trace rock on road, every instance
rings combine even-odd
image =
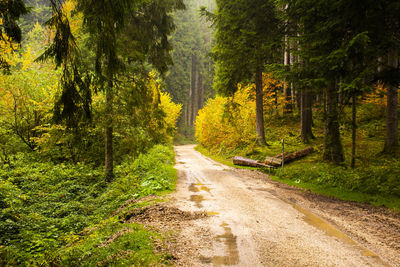
[[[203,229],[206,237],[199,237],[199,233],[189,229],[184,229],[185,235],[193,238],[197,253],[190,261],[193,266],[366,266],[391,266],[375,253],[354,240],[334,226],[308,210],[294,203],[281,198],[276,192],[274,184],[252,178],[214,161],[194,150],[194,145],[176,146],[176,168],[179,174],[177,189],[173,196],[175,200],[174,205],[184,211],[205,211],[210,217],[195,222],[197,229]]]

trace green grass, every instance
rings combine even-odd
[[[300,188],[309,190],[314,193],[321,194],[321,195],[334,197],[342,200],[359,202],[364,203],[368,203],[378,207],[384,206],[400,214],[400,198],[395,196],[376,194],[370,194],[357,191],[352,191],[344,188],[336,187],[328,187],[325,185],[318,184],[310,182],[304,182],[300,180],[283,179],[278,175],[271,175],[270,178],[275,181]]]
[[[136,159],[127,158],[122,164],[115,167],[115,178],[110,184],[104,181],[103,170],[80,164],[56,164],[49,162],[38,162],[36,158],[26,155],[18,157],[9,164],[0,166],[0,266],[49,265],[68,265],[69,257],[82,265],[86,265],[86,254],[99,253],[99,255],[88,258],[103,261],[118,250],[124,251],[128,248],[136,253],[121,258],[121,262],[125,262],[126,257],[133,259],[126,264],[141,265],[141,258],[145,258],[143,265],[157,264],[164,261],[163,256],[151,256],[152,250],[147,246],[134,246],[128,241],[122,244],[111,244],[109,249],[101,249],[93,243],[100,241],[124,227],[131,227],[134,231],[128,234],[134,239],[137,233],[140,242],[152,246],[155,233],[144,234],[146,231],[138,226],[124,224],[111,214],[128,200],[150,195],[164,195],[175,188],[176,180],[176,171],[173,167],[175,160],[172,146],[167,146],[156,145],[146,154],[142,154]],[[87,236],[79,237],[79,243],[75,240],[79,232],[88,227],[92,228],[99,224],[105,226],[104,230],[100,227]],[[91,235],[97,235],[99,239],[93,239]]]
[[[144,229],[142,225],[131,223],[122,223],[117,215],[103,221],[98,224],[91,227],[92,230],[87,231],[83,237],[77,236],[69,236],[69,242],[70,246],[66,247],[59,251],[59,264],[62,266],[76,266],[76,262],[81,262],[81,266],[140,266],[163,265],[167,265],[170,258],[169,254],[164,254],[160,252],[155,252],[154,243],[155,240],[162,240],[162,236],[155,232]]]

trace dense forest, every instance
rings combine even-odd
[[[198,141],[198,151],[229,165],[233,156],[241,156],[260,161],[283,153],[296,151],[312,146],[315,152],[296,162],[268,171],[275,180],[323,194],[400,210],[400,153],[398,127],[400,24],[400,3],[393,0],[371,1],[341,0],[112,0],[0,0],[0,266],[106,266],[112,264],[143,266],[171,264],[170,254],[154,250],[161,234],[128,220],[130,210],[146,204],[136,202],[137,198],[165,194],[175,189],[176,175],[173,143]]]
[[[215,8],[214,0],[201,0],[199,1],[185,1],[186,9],[177,12],[175,15],[176,30],[171,37],[171,43],[173,47],[172,58],[174,63],[167,74],[165,81],[167,90],[170,94],[174,102],[183,104],[181,117],[178,126],[180,134],[187,137],[192,138],[194,122],[199,110],[203,107],[205,100],[213,96],[214,92],[212,85],[214,73],[214,65],[210,55],[214,37],[214,31],[209,22],[204,18],[200,17],[200,7],[204,7],[211,13]]]

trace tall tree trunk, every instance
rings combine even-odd
[[[355,92],[353,92],[352,99],[352,149],[351,164],[351,168],[355,168],[356,152],[356,134],[357,130],[356,115],[356,96]]]
[[[193,80],[195,75],[194,74],[194,55],[192,55],[191,58],[191,67],[190,78],[191,84],[189,89],[188,108],[188,127],[189,129],[192,125],[193,115],[193,90],[194,84]]]
[[[204,98],[204,87],[203,78],[200,72],[198,76],[199,81],[198,86],[199,86],[199,90],[198,105],[198,110],[202,109],[203,108]],[[197,115],[198,111],[196,114]]]
[[[338,96],[335,83],[331,82],[327,85],[326,92],[326,103],[325,138],[324,159],[333,163],[337,165],[341,164],[344,160],[343,150],[341,142],[339,127],[338,114],[337,108],[338,104]]]
[[[194,55],[193,58],[193,70],[192,81],[193,91],[192,106],[193,104],[192,117],[191,126],[193,126],[196,118],[199,107],[198,105],[199,103],[199,73],[197,59],[196,55]]]
[[[386,129],[386,135],[384,149],[384,153],[391,154],[397,152],[398,148],[398,84],[389,84],[387,87],[388,92],[387,93],[387,106]],[[398,58],[398,51],[395,49],[391,49],[388,55],[388,65],[393,68],[398,68],[399,59]]]
[[[301,115],[301,137],[303,142],[305,143],[309,143],[309,139],[314,137],[312,133],[312,94],[310,89],[308,88],[303,88],[301,91],[301,107],[300,111]]]
[[[113,86],[112,81],[110,81],[108,86],[106,89],[106,115],[107,117],[106,122],[107,120],[105,131],[105,177],[106,181],[110,181],[114,178],[113,167]]]
[[[291,93],[292,111],[296,106],[296,101],[298,100],[296,96],[296,92],[295,88],[294,83],[291,83],[290,85]],[[290,59],[289,61],[290,65],[291,71],[293,71],[295,62],[296,60],[296,56],[293,54],[295,53],[289,53]],[[292,50],[296,49],[295,44],[294,42],[290,42],[290,49]]]
[[[283,92],[285,104],[284,102],[284,108],[283,113],[285,114],[289,114],[293,112],[292,103],[292,92],[290,84],[286,83],[284,85]],[[285,36],[285,43],[284,60],[284,64],[285,66],[289,66],[291,64],[290,59],[291,59],[290,46],[287,36]]]
[[[264,127],[263,106],[263,89],[262,72],[262,68],[257,66],[255,78],[256,92],[256,126],[257,138],[259,145],[266,145]]]

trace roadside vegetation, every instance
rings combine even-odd
[[[0,167],[0,205],[1,209],[0,220],[0,266],[35,265],[50,266],[48,265],[75,266],[80,262],[84,266],[119,264],[149,265],[166,261],[167,255],[154,253],[154,240],[162,238],[159,234],[146,230],[140,225],[121,221],[120,216],[112,214],[125,203],[130,203],[125,209],[140,207],[131,200],[150,195],[162,195],[169,192],[175,188],[176,176],[173,148],[169,146],[156,145],[147,154],[141,154],[136,160],[128,157],[115,169],[116,179],[110,183],[105,182],[102,169],[79,164],[55,164],[47,161],[40,161],[28,155],[19,155],[9,163]],[[119,231],[126,231],[113,240],[106,242]],[[141,207],[147,203],[140,203]]]

